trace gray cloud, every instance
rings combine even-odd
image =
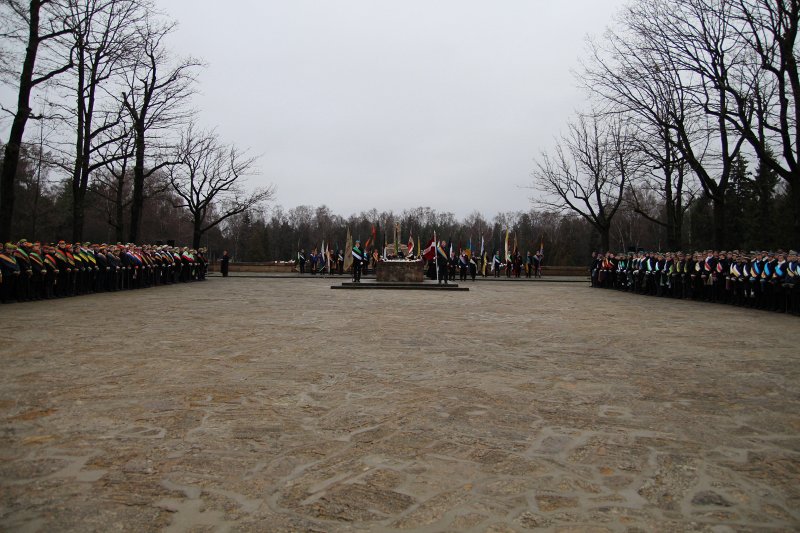
[[[491,217],[497,211],[528,209],[531,192],[520,188],[529,184],[532,161],[540,149],[549,146],[572,112],[581,106],[585,97],[575,86],[573,75],[587,33],[600,34],[624,0],[503,0],[498,2],[459,0],[281,0],[235,0],[160,0],[160,8],[181,23],[171,42],[178,54],[200,56],[210,65],[201,75],[197,103],[204,126],[217,126],[224,139],[262,154],[260,176],[251,179],[253,184],[275,183],[279,205],[326,204],[343,216],[372,207],[397,210],[424,204],[462,216],[476,209]]]

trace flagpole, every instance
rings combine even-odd
[[[434,231],[434,265],[436,277],[437,285],[439,281],[438,274],[438,241],[437,239],[435,229]]]

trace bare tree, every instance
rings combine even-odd
[[[146,180],[156,172],[171,163],[160,146],[162,155],[159,159],[152,149],[159,141],[163,131],[174,127],[190,117],[191,111],[186,106],[193,92],[197,68],[201,66],[200,61],[190,58],[173,61],[164,44],[165,38],[175,29],[175,24],[155,21],[152,17],[147,17],[135,28],[139,46],[133,62],[125,72],[125,89],[122,95],[122,102],[131,122],[133,133],[135,158],[133,170],[133,186],[129,232],[129,242],[137,242],[140,230]],[[150,160],[146,169],[148,156]]]
[[[735,5],[732,24],[748,62],[728,76],[718,80],[735,105],[725,111],[724,117],[746,138],[761,163],[784,179],[789,187],[793,206],[793,228],[795,241],[800,239],[800,74],[798,70],[798,27],[800,23],[800,0],[739,0]]]
[[[568,134],[560,139],[553,154],[542,153],[533,172],[534,188],[546,194],[534,202],[544,207],[567,213],[572,212],[577,213],[593,226],[600,236],[602,247],[607,251],[610,246],[610,231],[613,218],[620,207],[627,184],[636,171],[634,152],[629,134],[623,121],[616,118],[593,116],[587,117],[582,115],[569,125]]]
[[[107,132],[113,143],[103,143],[99,153],[99,159],[104,162],[104,168],[95,173],[89,189],[93,194],[101,198],[107,207],[105,210],[108,224],[113,228],[115,241],[120,242],[124,241],[124,216],[125,210],[130,204],[130,188],[129,179],[131,161],[133,157],[133,150],[134,140],[128,123],[123,121],[116,127]]]
[[[745,60],[731,36],[732,2],[721,0],[641,0],[625,9],[622,22],[636,45],[629,53],[642,55],[647,67],[641,75],[651,77],[671,88],[673,93],[679,96],[681,106],[669,106],[665,108],[669,120],[666,125],[674,136],[675,144],[685,162],[698,178],[704,194],[713,204],[713,239],[716,246],[725,247],[725,199],[735,160],[740,153],[745,138],[723,118],[732,108],[731,99],[718,81],[725,78]]]
[[[120,142],[129,133],[123,128],[118,128],[122,121],[123,109],[112,97],[122,72],[126,69],[135,50],[136,33],[132,30],[150,6],[145,0],[69,0],[71,39],[75,60],[74,78],[60,84],[66,92],[74,95],[75,108],[67,107],[75,129],[72,164],[64,166],[71,172],[72,214],[72,238],[77,241],[82,240],[88,186],[92,172],[105,166],[109,162],[100,155],[109,153],[103,149],[108,145]],[[118,137],[108,134],[117,131]],[[116,157],[127,157],[122,152]]]
[[[675,129],[681,125],[673,117],[681,117],[683,128],[689,127],[687,94],[680,79],[680,74],[661,62],[661,57],[648,51],[649,42],[623,21],[620,29],[607,31],[602,43],[592,43],[589,62],[585,66],[582,79],[585,87],[598,97],[606,113],[627,115],[635,135],[635,147],[641,158],[641,167],[647,170],[638,175],[638,183],[631,183],[631,193],[626,197],[634,212],[665,229],[667,236],[667,246],[674,251],[681,248],[684,216],[696,193]],[[649,196],[650,191],[662,200],[660,207],[644,200],[643,193]]]
[[[274,187],[260,188],[248,193],[244,189],[243,178],[254,173],[256,158],[230,145],[226,145],[221,142],[215,132],[198,132],[191,123],[182,136],[176,151],[175,158],[177,164],[167,167],[171,186],[179,199],[174,207],[188,209],[193,226],[193,248],[199,248],[203,234],[220,224],[228,218],[256,207],[274,197]]]
[[[14,191],[20,155],[20,150],[27,122],[31,115],[30,98],[34,88],[74,67],[69,49],[64,56],[54,56],[43,62],[39,56],[40,49],[48,47],[55,41],[70,32],[70,27],[65,24],[62,2],[53,0],[31,0],[26,7],[21,0],[2,0],[0,7],[3,22],[2,27],[2,37],[15,45],[24,46],[25,52],[18,78],[18,90],[17,105],[9,135],[8,141],[5,146],[2,173],[0,177],[0,240],[5,241],[11,238],[11,226],[14,210]],[[4,69],[8,69],[8,62],[12,55],[5,51],[3,55]]]

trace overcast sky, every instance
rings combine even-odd
[[[529,209],[532,191],[527,190],[534,157],[551,143],[575,110],[582,108],[585,96],[575,85],[574,71],[585,48],[585,35],[601,35],[624,2],[620,0],[401,0],[234,0],[160,0],[161,7],[181,24],[173,39],[177,50],[204,58],[209,67],[201,74],[198,102],[204,125],[215,126],[225,139],[262,154],[258,182],[276,184],[276,203],[288,208],[302,204],[327,205],[342,216],[370,208],[400,210],[421,205],[454,212],[459,218],[476,209],[490,217],[499,211]]]
[[[453,212],[460,218],[477,209],[490,218],[499,211],[524,210],[530,208],[530,174],[535,156],[550,145],[575,110],[584,108],[585,95],[577,88],[573,73],[585,49],[586,35],[601,35],[624,2],[618,0],[240,0],[157,0],[161,9],[180,23],[171,40],[177,54],[201,57],[209,66],[201,73],[196,103],[203,127],[216,127],[224,140],[261,154],[259,175],[250,182],[277,186],[276,204],[288,207],[327,204],[334,212],[345,216],[371,208],[399,211],[420,205]]]

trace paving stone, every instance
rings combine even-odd
[[[130,292],[6,306],[0,310],[0,420],[0,529],[12,531],[315,531],[319,532],[394,531],[792,531],[800,529],[800,360],[797,318],[708,304],[645,298],[568,283],[477,283],[464,293],[330,291],[330,281],[241,277]]]

